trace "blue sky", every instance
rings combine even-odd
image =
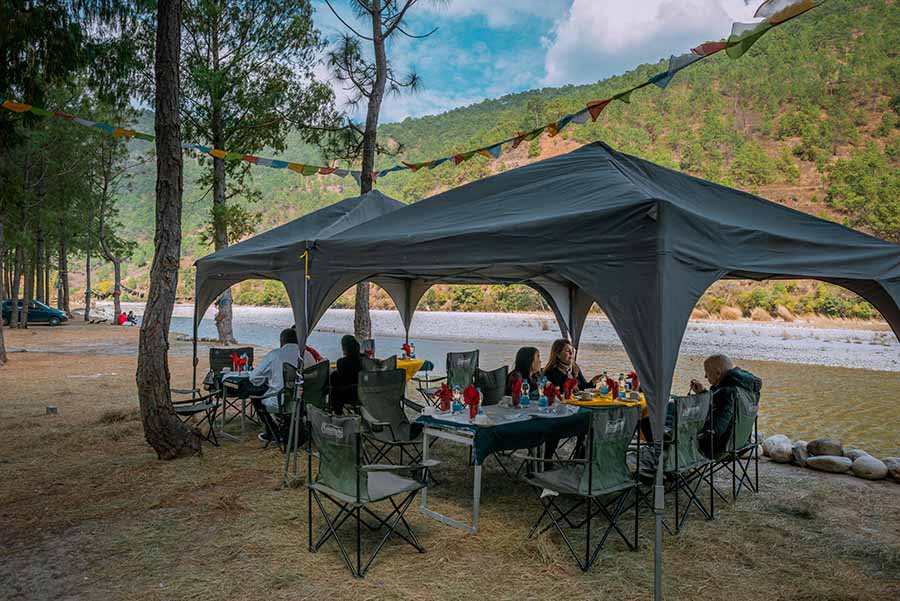
[[[440,2],[422,0],[408,14],[406,31],[423,34],[438,25],[438,31],[424,41],[400,37],[391,44],[389,55],[399,73],[414,68],[422,79],[421,89],[415,94],[388,98],[383,105],[382,123],[437,113],[490,98],[540,87],[593,82],[665,56],[683,53],[699,42],[727,37],[733,21],[750,21],[761,0],[695,0],[501,0],[447,0]],[[321,0],[314,0],[316,24],[326,37],[334,40],[345,29]],[[350,22],[355,24],[348,0],[332,0],[332,5]],[[327,70],[322,67],[319,75],[327,78]]]

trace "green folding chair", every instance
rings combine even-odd
[[[426,403],[433,406],[437,404],[436,393],[440,388],[431,385],[445,381],[450,388],[459,387],[461,391],[475,382],[475,374],[479,364],[479,350],[446,353],[446,375],[442,377],[431,378],[424,382],[416,378],[412,380],[417,383],[419,391]]]
[[[715,486],[715,474],[723,470],[730,475],[732,491],[731,499],[733,503],[745,487],[756,494],[759,490],[759,462],[758,423],[759,395],[743,389],[739,389],[737,398],[733,400],[732,417],[729,422],[726,448],[718,452],[712,451],[713,463],[708,480],[712,489],[710,513],[714,516],[714,495],[727,502],[729,501]],[[751,463],[753,468],[753,478],[750,473]]]
[[[627,464],[626,455],[636,434],[640,419],[640,407],[595,407],[585,412],[585,418],[590,420],[587,438],[590,442],[586,459],[549,459],[528,455],[514,455],[528,462],[526,481],[537,489],[542,508],[542,512],[527,535],[531,538],[553,528],[559,533],[576,562],[583,571],[589,571],[612,532],[616,532],[630,550],[637,550],[639,519],[639,482],[637,472],[632,473]],[[577,552],[565,529],[576,530],[584,528],[585,540],[583,554]],[[633,536],[628,536],[620,526],[620,520],[625,512],[634,508]],[[597,544],[592,549],[593,521],[598,517],[603,518],[607,525]],[[558,466],[545,471],[532,472],[530,467],[535,464]],[[567,507],[562,507],[564,498],[571,498],[575,501]],[[640,460],[640,441],[638,435],[637,452]],[[545,518],[549,518],[549,524],[544,525]],[[630,496],[634,501],[628,504]]]
[[[494,405],[500,402],[503,398],[505,394],[507,377],[508,377],[508,366],[503,366],[491,371],[486,371],[476,368],[475,375],[475,386],[481,389],[483,397],[483,406],[489,406]]]
[[[293,401],[288,400],[285,396],[285,409],[289,408],[291,417],[289,422],[291,426],[288,433],[283,476],[285,485],[289,484],[292,478],[291,473],[293,471],[293,479],[297,477],[299,459],[298,456],[302,443],[301,423],[308,418],[308,412],[312,409],[317,409],[324,412],[328,410],[328,403],[330,363],[326,360],[302,369],[302,383],[293,378],[297,385],[303,386],[298,403],[296,399],[297,393],[295,388],[292,395]],[[286,377],[285,382],[286,386],[288,381]]]
[[[382,548],[395,535],[423,554],[425,550],[420,544],[404,516],[420,490],[424,488],[429,469],[439,463],[434,461],[404,465],[367,464],[363,459],[364,425],[359,417],[330,415],[310,406],[308,425],[309,433],[307,450],[308,460],[308,542],[310,552],[317,552],[323,544],[333,539],[351,573],[357,577],[364,577]],[[384,532],[363,566],[362,526],[371,532]],[[355,525],[355,562],[338,532],[348,520]],[[326,530],[314,541],[313,514],[314,501],[326,523]],[[379,516],[371,508],[375,503],[389,502],[392,509],[386,518]],[[313,472],[313,442],[317,448],[318,470]],[[332,513],[326,507],[326,500],[332,507]]]
[[[383,359],[370,358],[366,356],[361,357],[361,361],[362,371],[385,371],[397,369],[397,356],[393,354],[393,356]]]
[[[399,452],[399,463],[403,463],[408,458],[412,461],[418,461],[421,456],[422,434],[423,427],[419,424],[410,422],[403,408],[403,398],[406,381],[406,372],[400,368],[388,371],[360,372],[358,379],[358,392],[360,403],[360,413],[369,430],[366,440],[368,449],[372,451],[371,462],[390,461],[390,452],[396,448]]]
[[[712,513],[707,509],[698,493],[701,485],[708,480],[712,461],[701,451],[701,439],[707,432],[707,419],[711,405],[711,393],[707,391],[699,394],[686,396],[673,396],[674,408],[672,431],[666,439],[664,447],[664,475],[667,481],[667,494],[674,494],[675,532],[678,533],[688,517],[692,508],[696,508],[707,520],[712,519]],[[681,512],[680,499],[683,492],[688,498],[687,506]]]

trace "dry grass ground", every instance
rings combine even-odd
[[[205,448],[202,457],[161,463],[144,442],[138,415],[134,376],[137,329],[76,325],[8,333],[8,346],[43,351],[12,354],[0,378],[0,599],[417,599],[648,599],[652,580],[652,520],[642,521],[641,550],[635,554],[610,544],[592,573],[579,572],[557,537],[547,534],[535,542],[524,538],[538,507],[528,487],[503,475],[493,462],[487,467],[481,532],[471,537],[410,512],[412,525],[428,553],[395,543],[383,551],[366,580],[353,581],[332,544],[316,554],[307,553],[307,503],[305,489],[280,487],[281,454],[254,441]],[[850,600],[900,599],[900,484],[864,481],[762,462],[762,494],[743,497],[735,507],[720,507],[715,522],[693,521],[682,535],[664,539],[666,599]],[[471,490],[461,454],[446,446],[437,453],[446,463],[432,496],[438,510],[462,514]],[[174,383],[189,382],[188,344],[176,343],[172,367]],[[59,406],[59,416],[44,415],[47,403]]]

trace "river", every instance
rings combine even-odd
[[[764,379],[759,431],[767,434],[784,433],[794,440],[830,436],[878,455],[900,455],[900,344],[890,331],[814,328],[799,324],[712,321],[691,323],[685,336],[675,374],[674,393],[685,393],[690,378],[702,378],[702,358],[718,351],[732,356],[737,364]],[[526,344],[537,346],[545,359],[558,330],[551,315],[529,314],[453,313],[422,311],[414,316],[410,336],[416,345],[417,357],[431,359],[441,374],[446,351],[481,349],[481,367],[488,369],[511,363],[518,347]],[[593,315],[586,325],[577,361],[590,375],[604,370],[617,374],[632,367],[609,321]],[[280,330],[294,323],[290,309],[279,308],[234,307],[235,336],[242,342],[268,348],[276,346]],[[308,342],[329,358],[339,357],[339,337],[352,330],[352,310],[329,310]],[[398,313],[391,311],[372,311],[377,355],[382,356],[399,353],[404,331]],[[176,306],[172,330],[190,335],[192,306]],[[201,322],[200,337],[215,337],[212,309]]]

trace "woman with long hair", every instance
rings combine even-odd
[[[341,344],[343,356],[337,361],[336,368],[330,377],[331,387],[330,401],[333,412],[337,414],[342,414],[345,406],[355,406],[359,405],[358,394],[358,376],[362,368],[360,345],[356,338],[351,335],[344,335],[341,340]]]
[[[515,359],[514,370],[509,374],[506,384],[506,395],[512,395],[512,383],[518,378],[528,383],[530,389],[536,390],[539,385],[541,374],[541,362],[539,350],[534,347],[522,347],[517,352]]]
[[[577,380],[579,391],[594,387],[600,379],[600,375],[594,376],[589,382],[585,377],[581,369],[574,360],[575,354],[574,346],[567,339],[556,339],[552,345],[548,361],[544,369],[544,375],[548,380],[561,389],[567,378],[573,377]]]

